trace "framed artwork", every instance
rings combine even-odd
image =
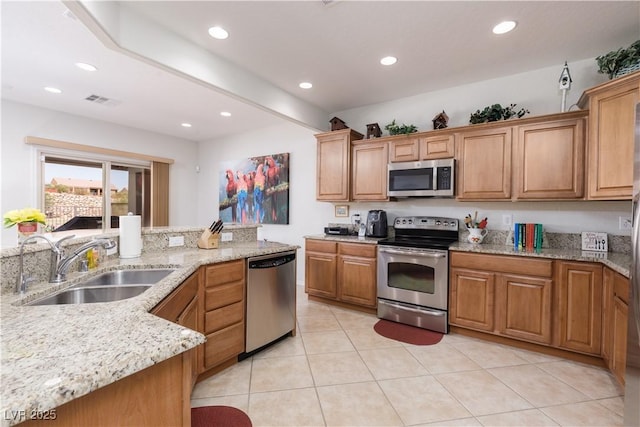
[[[281,153],[224,162],[220,163],[219,208],[219,218],[228,223],[251,224],[289,224],[289,153]]]
[[[349,216],[348,211],[349,213],[349,209],[348,205],[336,205],[335,208],[335,216],[338,217],[347,217]]]

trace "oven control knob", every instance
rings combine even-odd
[[[449,225],[448,221],[444,221],[443,224],[445,227]]]
[[[441,221],[438,220],[434,223],[438,226],[441,225]]]
[[[408,222],[409,224],[413,224],[413,220],[411,219],[409,219]]]

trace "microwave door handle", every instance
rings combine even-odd
[[[427,252],[409,251],[405,251],[388,248],[379,248],[379,252],[400,255],[415,256],[429,258],[443,258],[447,255],[440,253]]]

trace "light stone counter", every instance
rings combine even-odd
[[[205,250],[192,248],[166,250],[155,253],[143,253],[142,257],[128,260],[113,259],[104,263],[99,269],[85,274],[84,278],[106,271],[128,267],[145,268],[177,268],[174,272],[139,296],[125,300],[105,303],[40,306],[24,306],[20,304],[52,292],[53,285],[46,283],[33,284],[24,298],[14,294],[4,294],[0,303],[0,321],[2,426],[16,423],[9,414],[19,411],[46,410],[51,409],[181,353],[204,342],[206,338],[201,334],[152,315],[148,312],[202,265],[291,250],[295,250],[297,246],[272,242],[254,241],[229,244],[219,249]],[[61,288],[71,286],[80,280],[80,274],[74,274]]]
[[[360,237],[356,235],[326,235],[322,234],[320,235],[312,235],[304,236],[305,239],[309,239],[322,240],[352,243],[377,244],[379,240],[381,240],[384,238]]]
[[[544,248],[539,251],[517,250],[510,246],[494,244],[476,244],[457,242],[450,247],[451,251],[473,252],[477,253],[546,258],[575,261],[599,262],[628,278],[629,276],[632,258],[631,254],[625,253],[584,251],[573,249],[549,248]]]

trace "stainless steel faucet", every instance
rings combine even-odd
[[[61,251],[59,244],[55,244],[49,239],[42,235],[36,234],[29,237],[22,241],[20,245],[19,266],[19,270],[16,283],[16,292],[22,294],[26,292],[28,283],[34,280],[33,279],[25,276],[24,273],[24,245],[30,242],[39,238],[44,240],[49,243],[56,257]]]
[[[66,275],[71,264],[82,254],[93,248],[101,246],[106,249],[110,249],[116,246],[116,242],[114,240],[106,238],[98,238],[85,244],[66,257],[62,254],[56,259],[55,266],[52,266],[51,272],[50,283],[59,283],[66,280]]]

